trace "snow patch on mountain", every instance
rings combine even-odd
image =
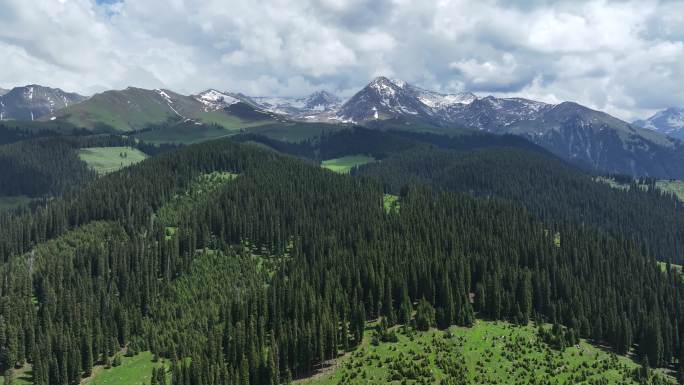
[[[675,114],[668,116],[667,121],[668,125],[673,128],[680,129],[684,128],[684,111],[681,111],[677,114]]]
[[[272,113],[307,120],[323,120],[327,119],[337,111],[341,104],[340,98],[326,91],[318,91],[306,97],[248,97],[243,97],[245,102],[256,105],[259,108]]]
[[[154,91],[162,97],[167,104],[170,109],[177,115],[180,117],[184,117],[175,109],[173,105],[174,103],[173,99],[171,98],[165,90],[159,89],[155,89]]]
[[[72,93],[67,93],[59,89],[54,89],[33,84],[22,87],[16,87],[9,91],[3,91],[0,95],[0,120],[10,119],[23,120],[37,120],[45,116],[50,117],[58,110],[66,107],[70,104],[76,103],[85,100],[85,97]]]
[[[194,96],[195,100],[201,102],[204,106],[205,111],[213,111],[222,109],[234,104],[235,104],[241,101],[236,98],[225,93],[223,93],[213,89],[209,89],[198,94]]]
[[[658,132],[680,139],[684,140],[684,108],[678,108],[672,107],[658,112],[646,120],[638,120],[634,122],[634,125]]]

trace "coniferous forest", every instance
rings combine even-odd
[[[293,146],[282,143],[279,152],[248,143],[225,139],[179,148],[103,177],[90,176],[87,167],[68,172],[80,188],[42,187],[40,192],[57,190],[61,195],[30,212],[5,212],[0,221],[0,370],[7,373],[30,364],[33,384],[76,385],[99,365],[114,366],[119,355],[147,351],[171,363],[167,373],[155,373],[151,382],[179,385],[250,384],[283,384],[310,374],[327,361],[360,345],[368,324],[379,321],[385,330],[396,325],[413,325],[418,330],[472,325],[477,319],[502,320],[523,325],[533,322],[563,325],[564,342],[584,337],[619,354],[631,354],[645,366],[684,372],[684,281],[669,263],[663,271],[656,261],[682,262],[682,204],[655,189],[616,190],[594,182],[592,177],[531,146],[500,142],[495,147],[479,145],[481,138],[450,142],[401,136],[364,138],[365,152],[380,160],[343,176],[320,168],[313,160],[348,154],[355,133],[340,133],[344,145],[334,146],[335,136]],[[382,204],[387,194],[395,195],[398,205],[390,210]],[[385,149],[371,143],[390,143]],[[392,340],[390,332],[379,337]]]

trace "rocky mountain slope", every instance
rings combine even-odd
[[[336,115],[337,119],[373,126],[382,120],[418,119],[441,128],[465,128],[500,134],[516,134],[542,146],[565,159],[589,169],[601,171],[661,177],[684,177],[684,167],[680,165],[684,155],[684,148],[681,143],[660,133],[635,126],[602,112],[593,110],[576,103],[567,102],[556,105],[520,98],[499,98],[491,96],[479,98],[469,93],[446,95],[424,90],[403,82],[380,77],[374,80],[340,107]]]
[[[86,99],[85,97],[75,93],[64,92],[60,89],[45,87],[37,85],[28,85],[23,87],[16,87],[0,96],[0,120],[36,120],[42,117],[52,118],[58,110],[65,108],[80,102]]]
[[[240,94],[232,94],[237,98],[260,109],[273,113],[287,116],[291,118],[306,120],[323,120],[334,115],[342,103],[342,99],[326,91],[317,91],[308,96],[299,98],[291,97],[251,97]]]
[[[684,140],[684,108],[680,108],[672,107],[658,112],[646,120],[638,120],[634,122],[634,125],[659,132],[672,137]]]

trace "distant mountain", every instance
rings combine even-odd
[[[402,81],[392,80],[385,77],[378,77],[357,93],[350,99],[342,105],[337,113],[338,120],[360,123],[375,120],[389,119],[401,116],[426,119],[440,122],[452,107],[467,105],[478,99],[473,93],[445,94],[427,90],[414,86]]]
[[[412,90],[407,87],[405,83],[396,82],[384,77],[378,77],[344,103],[336,114],[341,120],[351,122],[362,122],[370,120],[387,119],[398,116],[413,116],[417,117],[430,118],[433,112],[431,108],[419,100]]]
[[[217,111],[228,107],[232,105],[240,102],[240,99],[234,97],[230,95],[217,91],[213,89],[209,89],[198,94],[194,96],[194,99],[198,101],[204,105],[205,111]]]
[[[658,133],[634,126],[600,111],[596,111],[573,102],[565,102],[560,104],[540,107],[539,112],[512,122],[508,125],[501,128],[502,132],[519,135],[544,147],[563,158],[592,169],[608,172],[615,172],[633,175],[644,175],[660,177],[684,177],[684,167],[679,166],[684,157],[684,148],[680,142]]]
[[[326,91],[318,91],[308,96],[300,98],[286,97],[248,97],[238,94],[237,97],[262,109],[270,112],[300,119],[313,119],[320,120],[324,116],[328,116],[335,113],[341,104],[342,100],[338,97]]]
[[[4,95],[9,92],[9,90],[2,88],[0,88],[0,96]]]
[[[469,92],[446,94],[424,89],[401,81],[379,76],[345,102],[329,92],[320,91],[301,98],[254,97],[212,89],[193,95],[186,96],[162,89],[150,90],[130,87],[124,90],[107,91],[87,99],[79,95],[38,86],[18,87],[0,97],[0,117],[4,119],[52,121],[59,126],[87,129],[106,132],[124,132],[155,129],[161,127],[170,128],[178,136],[190,132],[193,124],[206,124],[232,131],[263,125],[283,126],[287,122],[348,123],[377,128],[410,131],[428,131],[451,134],[473,131],[518,135],[553,152],[558,156],[589,169],[610,172],[671,178],[684,178],[684,143],[667,136],[684,138],[684,119],[682,110],[668,109],[641,123],[647,129],[623,121],[604,113],[570,102],[555,105],[521,98],[479,97]],[[156,140],[164,140],[162,131],[156,133]],[[212,138],[222,133],[207,130]],[[192,140],[200,139],[208,135],[196,134]],[[170,127],[182,123],[182,127]]]
[[[678,165],[684,158],[684,148],[681,143],[660,133],[632,125],[602,112],[592,110],[576,103],[567,102],[556,105],[520,98],[498,98],[490,96],[480,98],[470,93],[446,95],[422,89],[403,82],[380,77],[375,79],[340,107],[336,115],[337,119],[375,127],[383,121],[389,122],[392,128],[402,127],[396,120],[406,119],[405,129],[411,130],[413,126],[423,127],[426,122],[440,128],[441,133],[459,128],[471,129],[499,134],[516,134],[544,147],[565,159],[588,168],[602,171],[663,177],[684,177],[684,167]],[[415,121],[425,122],[416,125]]]
[[[662,111],[658,112],[646,120],[638,120],[633,123],[635,125],[662,133],[672,137],[684,140],[684,108],[677,108],[673,107]]]
[[[84,102],[59,111],[57,118],[79,127],[101,131],[118,131],[125,132],[151,128],[157,126],[190,121],[200,124],[215,124],[229,130],[234,130],[256,124],[269,123],[275,120],[272,115],[257,110],[228,95],[215,90],[208,90],[196,95],[187,96],[163,89],[150,90],[130,87],[124,90],[107,91],[96,95]]]
[[[37,85],[29,85],[22,87],[16,87],[0,96],[0,120],[37,120],[44,117],[50,118],[54,117],[55,112],[61,109],[79,103],[87,98],[78,94],[65,92],[60,89],[45,87]]]

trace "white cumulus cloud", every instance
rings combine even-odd
[[[629,120],[669,106],[684,106],[684,2],[665,0],[500,1],[441,0],[429,1],[389,0],[233,0],[228,2],[220,0],[0,0],[0,88],[38,83],[88,94],[111,88],[123,88],[127,86],[164,87],[187,93],[213,88],[263,95],[302,95],[322,87],[348,96],[376,75],[386,75],[445,92],[471,90],[478,93],[535,98],[549,102],[576,101]]]

